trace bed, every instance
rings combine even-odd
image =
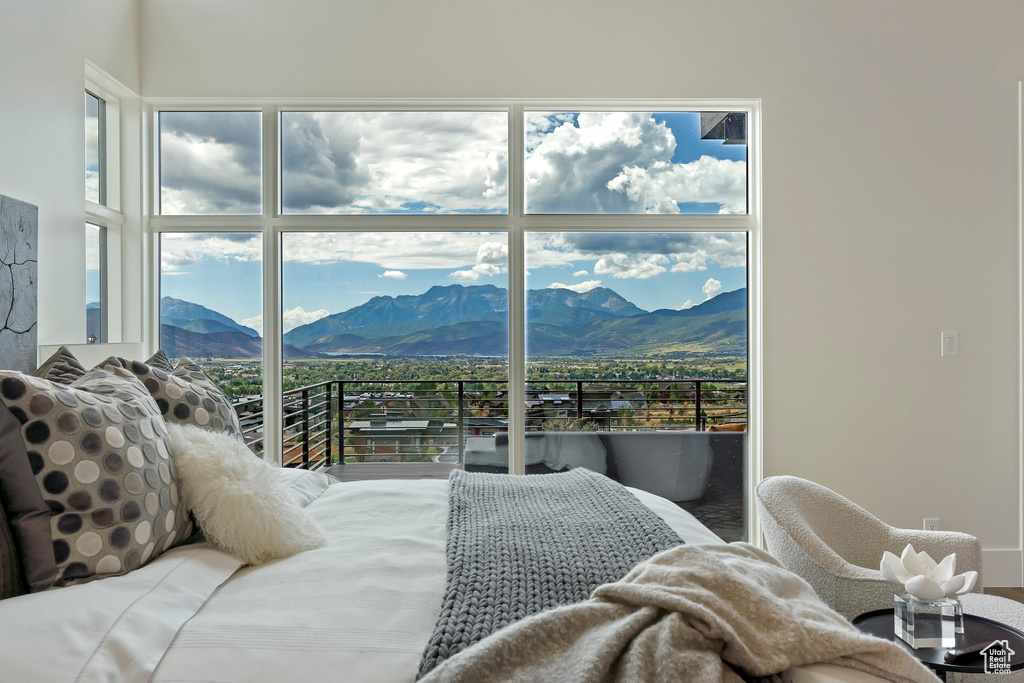
[[[229,681],[335,681],[394,683],[416,681],[446,614],[452,614],[453,558],[451,538],[457,511],[467,504],[453,495],[460,481],[491,486],[532,486],[547,478],[582,478],[630,504],[694,550],[729,547],[694,517],[667,500],[579,468],[569,473],[527,477],[458,473],[450,480],[384,480],[341,483],[319,472],[273,469],[274,484],[293,506],[323,531],[322,546],[254,566],[198,536],[182,543],[160,540],[168,549],[147,562],[117,575],[78,580],[0,600],[0,680],[17,682],[82,681],[224,682]],[[811,664],[794,668],[787,675],[796,683],[928,680],[912,661],[897,661],[907,672],[883,678],[835,664]],[[500,628],[429,670],[424,681],[477,679],[447,675],[450,665],[506,633],[567,607],[559,607]],[[486,609],[503,596],[483,594],[475,598]],[[150,372],[121,363],[120,376]],[[508,547],[493,543],[493,555],[508,554]],[[484,508],[491,495],[485,490],[475,507]],[[0,404],[10,403],[0,379]],[[167,514],[167,538],[176,538]],[[12,535],[0,527],[0,544]],[[5,442],[0,409],[0,448]],[[4,507],[11,501],[10,491],[4,491]]]
[[[446,480],[382,480],[326,485],[305,508],[327,533],[327,546],[257,567],[243,567],[236,558],[205,543],[180,546],[126,575],[0,601],[0,660],[5,681],[335,681],[412,682],[442,606],[446,580],[445,527],[448,511]],[[666,521],[688,543],[722,543],[691,515],[664,499],[633,489],[631,493]],[[859,671],[831,665],[810,665],[790,672],[795,683],[860,682],[884,680]],[[310,477],[314,489],[327,478]]]

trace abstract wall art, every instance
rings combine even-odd
[[[37,263],[38,207],[0,194],[0,369],[10,369],[31,373],[37,366]]]

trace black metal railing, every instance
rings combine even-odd
[[[488,437],[508,429],[508,382],[468,380],[442,381],[386,381],[330,380],[283,392],[283,465],[317,470],[338,462],[463,462],[469,438]],[[747,383],[743,380],[687,379],[683,380],[575,380],[528,384],[526,388],[526,430],[531,431],[554,430],[705,430],[709,425],[747,422]],[[260,453],[263,447],[262,396],[235,402],[246,442]]]

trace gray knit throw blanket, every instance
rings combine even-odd
[[[635,564],[684,541],[662,520],[621,485],[589,470],[578,468],[565,473],[519,476],[453,471],[450,478],[447,532],[447,586],[441,614],[421,661],[419,676],[425,675],[439,663],[508,624],[544,610],[585,600],[597,586],[622,579]]]

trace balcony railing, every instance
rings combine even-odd
[[[467,380],[435,381],[385,381],[329,380],[283,393],[283,465],[316,470],[339,462],[432,462],[463,463],[468,437],[490,436],[508,429],[508,382]],[[741,380],[686,379],[682,380],[571,380],[526,386],[526,430],[533,431],[558,429],[639,430],[705,430],[709,425],[747,422],[747,383]],[[258,452],[263,449],[262,397],[253,397],[235,403],[246,442]]]

